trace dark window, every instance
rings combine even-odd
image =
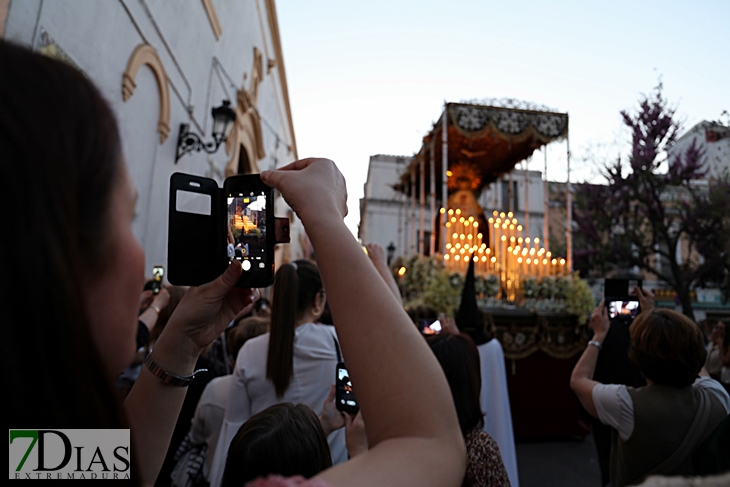
[[[511,211],[515,212],[519,211],[518,199],[518,185],[517,181],[512,181],[512,189],[511,193],[509,187],[510,189],[509,181],[501,181],[501,209],[504,211]],[[512,200],[512,205],[510,208],[510,196]]]

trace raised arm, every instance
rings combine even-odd
[[[233,288],[242,271],[239,262],[234,260],[224,274],[214,281],[203,286],[190,288],[176,309],[151,352],[152,357],[166,372],[179,376],[186,376],[192,373],[197,359],[203,348],[220,335],[230,321],[240,309],[252,306],[254,296],[249,289]],[[182,404],[188,388],[165,384],[152,374],[145,365],[124,403],[131,429],[135,456],[138,460],[144,485],[153,484],[163,463]]]
[[[277,171],[265,171],[261,176],[265,183],[278,189],[302,221],[314,246],[343,353],[346,358],[365,422],[370,451],[325,472],[320,476],[335,486],[461,486],[465,467],[465,449],[449,388],[440,366],[392,292],[382,283],[382,279],[342,220],[346,214],[346,189],[343,177],[333,162],[325,159],[307,159],[295,162]]]
[[[399,288],[392,274],[388,265],[386,255],[384,249],[379,245],[375,243],[370,243],[365,246],[368,252],[367,254],[381,277],[390,290],[402,306],[402,300]]]
[[[594,329],[594,335],[592,339],[573,370],[570,382],[571,387],[576,394],[583,407],[594,417],[598,417],[592,394],[594,387],[600,383],[593,380],[593,376],[600,349],[607,334],[610,327],[610,322],[608,318],[605,302],[602,300],[600,304],[594,310],[590,318],[589,325]]]

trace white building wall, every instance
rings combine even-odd
[[[730,172],[730,127],[725,127],[721,125],[703,121],[694,126],[679,138],[672,147],[668,150],[668,154],[670,163],[681,154],[682,156],[693,142],[705,151],[705,167],[708,171],[708,177],[718,177],[724,172]],[[713,140],[713,137],[708,137],[707,131],[718,133],[721,137],[719,140]]]
[[[257,162],[259,171],[286,164],[296,158],[296,150],[280,68],[284,61],[277,56],[267,12],[270,2],[266,0],[211,0],[223,31],[217,40],[202,1],[172,2],[164,0],[45,0],[10,0],[4,32],[4,39],[38,48],[40,34],[45,31],[72,61],[94,81],[117,115],[122,138],[124,155],[139,197],[133,230],[145,249],[148,273],[153,265],[166,264],[169,178],[176,171],[214,178],[222,186],[229,156],[224,144],[211,157],[202,151],[189,154],[174,163],[180,123],[190,123],[190,129],[207,141],[211,140],[211,109],[227,98],[235,108],[237,90],[249,88],[256,47],[263,54],[263,76],[258,91],[257,109],[262,119],[263,145],[267,156]],[[170,133],[162,144],[157,129],[159,110],[159,94],[156,80],[148,66],[142,66],[135,80],[136,87],[132,96],[125,102],[122,97],[122,77],[132,52],[142,42],[151,45],[160,57],[168,78],[170,103]],[[296,218],[292,225],[290,255],[292,259],[302,257],[303,228]],[[279,196],[275,202],[276,216],[287,216],[290,210]],[[214,57],[220,62],[222,77],[213,70]],[[268,70],[268,60],[274,60],[279,64]]]
[[[396,192],[393,188],[409,165],[412,159],[404,156],[376,155],[370,157],[367,177],[364,187],[364,197],[361,201],[361,218],[359,226],[359,237],[362,243],[376,243],[386,248],[392,244],[396,248],[394,256],[409,254],[406,249],[408,245],[407,237],[410,233],[410,227],[405,222],[413,218],[407,214],[410,210],[410,206],[403,203],[406,199],[404,195]]]

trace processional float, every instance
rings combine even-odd
[[[512,100],[491,101],[479,103],[446,103],[440,119],[423,139],[423,144],[396,186],[409,205],[407,220],[410,229],[404,240],[405,253],[440,256],[447,271],[465,273],[470,258],[474,260],[476,273],[480,275],[497,275],[501,283],[501,296],[513,301],[518,293],[523,278],[569,275],[572,270],[570,155],[568,136],[568,114]],[[542,238],[529,236],[529,185],[525,183],[525,222],[520,222],[512,211],[485,210],[478,204],[478,196],[482,190],[511,172],[517,164],[530,158],[541,148],[545,153],[545,169],[543,173],[544,215]],[[565,256],[554,255],[549,246],[549,216],[546,145],[558,141],[566,141],[568,179],[565,188]],[[425,212],[427,196],[430,201],[431,232],[427,250],[425,240]],[[420,218],[415,217],[418,206]]]

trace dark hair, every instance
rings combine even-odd
[[[269,322],[268,318],[254,317],[253,316],[242,319],[233,327],[226,331],[226,342],[227,352],[229,356],[235,359],[239,351],[245,343],[250,339],[261,335],[267,332],[269,328]]]
[[[121,146],[115,116],[96,88],[81,72],[67,64],[0,40],[0,179],[3,183],[0,205],[3,209],[0,223],[4,236],[0,241],[0,307],[3,311],[2,342],[2,368],[8,391],[13,391],[6,414],[13,428],[123,428],[126,423],[93,340],[87,315],[82,284],[104,270],[102,252],[108,242],[111,196],[119,178],[121,159]]]
[[[269,346],[267,360],[267,376],[274,384],[277,396],[281,398],[289,385],[293,371],[293,351],[296,319],[313,304],[315,298],[322,290],[322,281],[316,264],[306,260],[298,260],[292,263],[282,265],[276,274],[274,284]]]
[[[704,336],[698,325],[685,316],[672,310],[660,309],[653,310],[639,314],[629,328],[631,339],[631,357],[638,366],[643,375],[655,383],[679,387],[689,386],[693,383],[705,362],[707,353],[704,347]]]
[[[480,403],[481,383],[480,360],[477,348],[471,338],[465,334],[455,334],[444,333],[433,335],[426,338],[427,342],[434,353],[444,372],[450,387],[454,401],[462,433],[465,437],[474,428],[483,426],[483,414]]]
[[[242,425],[236,434],[229,448],[221,487],[240,487],[259,477],[275,474],[288,477],[298,475],[309,478],[332,466],[331,455],[326,437],[317,416],[308,405],[301,404],[282,403],[270,407],[252,417]]]

